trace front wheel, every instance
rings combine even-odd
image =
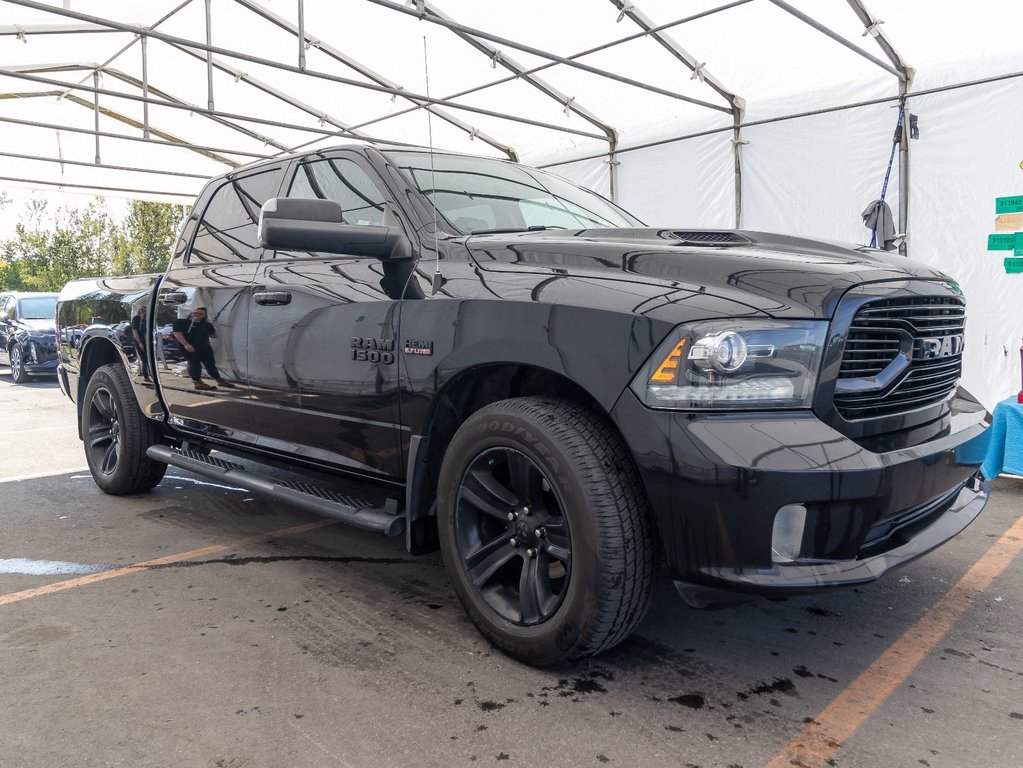
[[[526,396],[494,403],[473,414],[456,432],[445,455],[438,484],[438,522],[442,552],[458,598],[481,633],[506,653],[532,665],[547,666],[585,658],[616,645],[630,635],[648,610],[654,571],[654,549],[650,519],[639,480],[618,435],[601,417],[573,402]]]
[[[19,344],[14,344],[9,351],[9,359],[12,378],[13,382],[19,384],[27,383],[29,380],[29,376],[25,368],[23,352]]]
[[[111,364],[98,368],[89,381],[82,403],[81,424],[87,461],[93,478],[102,491],[114,495],[125,495],[146,491],[158,484],[165,474],[167,465],[150,459],[146,454],[148,447],[159,442],[159,432],[153,424],[145,418],[138,407],[126,371],[121,365]]]

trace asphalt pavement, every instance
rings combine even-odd
[[[452,594],[439,554],[412,558],[398,541],[355,530],[174,469],[154,491],[134,497],[107,497],[91,482],[77,436],[74,407],[51,381],[16,387],[0,369],[0,767],[197,766],[215,768],[521,765],[737,768],[825,765],[871,768],[1017,768],[1023,764],[1023,567],[1023,479],[1000,478],[985,513],[955,541],[873,585],[844,593],[749,603],[722,610],[689,610],[666,579],[659,582],[652,611],[631,640],[595,660],[554,670],[534,670],[500,654],[478,635]]]

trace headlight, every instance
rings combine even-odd
[[[811,406],[829,323],[822,321],[718,320],[676,328],[658,348],[631,383],[632,390],[650,407],[677,409],[765,408],[807,408]]]

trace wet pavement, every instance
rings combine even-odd
[[[1023,566],[1017,558],[983,591],[956,591],[956,584],[1023,515],[1023,480],[1001,478],[986,512],[959,539],[874,585],[846,593],[750,603],[712,612],[687,609],[667,580],[658,583],[654,608],[631,640],[595,660],[555,670],[534,670],[497,653],[475,632],[450,589],[439,555],[411,558],[402,543],[328,522],[310,530],[287,532],[319,519],[174,469],[153,492],[130,498],[105,497],[84,470],[71,404],[49,383],[17,388],[0,372],[0,680],[0,767],[207,766],[214,768],[505,765],[742,768],[792,762],[783,751],[890,648],[904,656],[915,624],[952,616],[948,631],[904,674],[887,667],[888,692],[862,707],[869,716],[816,765],[1016,768],[1023,764]]]

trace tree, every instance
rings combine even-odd
[[[135,200],[131,202],[130,209],[116,236],[113,258],[113,269],[116,274],[140,274],[164,271],[170,259],[180,222],[184,217],[187,210],[183,206]]]
[[[31,199],[13,237],[0,245],[0,290],[59,291],[67,281],[81,277],[95,277],[116,274],[139,274],[165,271],[176,238],[179,223],[187,212],[183,206],[132,200],[129,213],[120,226],[113,221],[102,198],[97,198],[81,210],[60,208],[51,229],[46,222],[47,204],[45,200]],[[7,203],[0,196],[0,206]]]
[[[36,200],[30,201],[25,221],[16,225],[15,236],[0,247],[0,288],[31,291],[58,292],[66,282],[79,277],[111,274],[114,226],[102,199],[96,199],[83,210],[60,209],[56,214],[53,231],[43,228],[43,217],[47,203]]]

